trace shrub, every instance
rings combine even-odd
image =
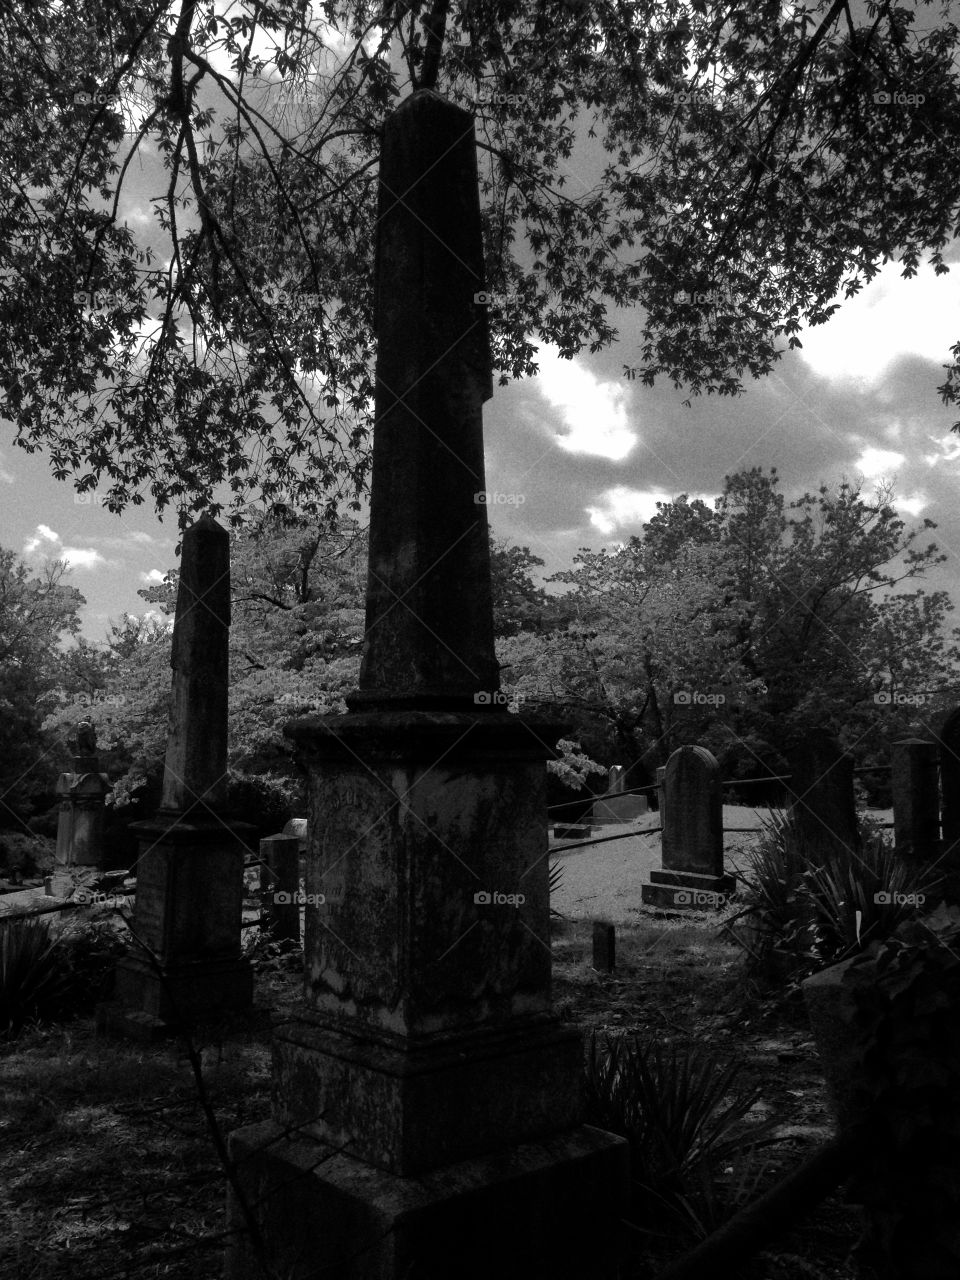
[[[548,879],[549,887],[549,892],[551,899],[555,893],[559,890],[562,884],[564,868],[563,864],[558,858],[549,865]],[[562,918],[562,913],[557,910],[551,904],[550,911],[550,915],[557,918]]]
[[[745,1127],[743,1119],[760,1098],[759,1089],[737,1088],[740,1069],[736,1064],[725,1064],[696,1046],[685,1048],[643,1043],[635,1036],[600,1037],[594,1032],[589,1041],[585,1087],[588,1121],[626,1138],[630,1147],[632,1175],[636,1191],[635,1212],[638,1223],[669,1220],[676,1226],[696,1224],[701,1235],[718,1216],[717,1175],[722,1165],[743,1156],[771,1131],[772,1120]]]
[[[850,854],[819,842],[812,845],[787,816],[778,812],[763,824],[764,834],[750,853],[748,871],[736,873],[741,883],[739,898],[744,908],[723,926],[746,951],[753,975],[766,982],[783,981],[793,991],[803,977],[891,936],[938,883],[937,877],[906,865],[871,820],[861,822],[862,849]],[[888,901],[876,901],[879,894],[886,894]]]
[[[1,830],[0,835],[0,868],[17,872],[22,876],[33,877],[52,869],[54,859],[55,841],[36,833],[11,830]]]
[[[58,945],[51,937],[46,922],[42,920],[18,920],[0,924],[0,1034],[13,1034],[29,1022],[54,1017],[65,1011],[71,984]]]
[[[69,1008],[71,1013],[90,1012],[98,1002],[111,994],[115,966],[118,959],[126,953],[127,947],[118,922],[108,919],[83,924],[65,931],[56,944],[58,960],[69,987]]]

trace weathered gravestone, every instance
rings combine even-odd
[[[274,941],[291,941],[299,943],[301,938],[300,917],[300,841],[297,836],[280,834],[261,839],[259,846],[260,862],[260,889],[261,933],[269,932]]]
[[[939,753],[936,741],[908,737],[894,742],[891,748],[891,779],[894,816],[895,844],[897,853],[915,865],[931,865],[938,859],[940,851],[940,822]]]
[[[593,922],[592,941],[592,964],[594,969],[601,972],[612,972],[615,968],[616,941],[615,934],[615,925],[607,921],[598,921]]]
[[[290,1280],[323,1274],[333,1280],[440,1276],[471,1280],[615,1276],[628,1177],[622,1140],[580,1123],[581,1040],[551,1012],[545,761],[561,727],[533,722],[502,709],[494,654],[481,412],[492,386],[484,313],[473,299],[484,288],[473,117],[430,91],[417,91],[386,120],[381,159],[375,304],[378,344],[366,637],[360,683],[347,715],[314,717],[287,726],[308,773],[309,806],[304,1005],[274,1033],[274,1119],[230,1135],[239,1191],[231,1191],[227,1275],[233,1280],[262,1274],[239,1196],[253,1209],[269,1266]]]
[[[608,776],[607,798],[593,802],[591,823],[602,825],[630,822],[647,811],[648,805],[645,796],[624,794],[626,777],[626,772],[623,766],[611,766]]]
[[[666,770],[665,766],[657,766],[655,778],[657,789],[656,793],[662,825],[665,808],[665,800],[664,781]]]
[[[662,794],[662,870],[651,870],[651,882],[641,887],[641,901],[647,905],[680,910],[722,906],[734,889],[734,878],[724,872],[721,782],[718,762],[706,748],[689,745],[678,748],[669,758],[664,773]]]
[[[106,798],[113,788],[105,774],[100,772],[96,746],[95,728],[90,720],[83,720],[78,724],[75,739],[70,742],[73,752],[73,771],[59,775],[56,789],[60,802],[54,869],[48,884],[49,892],[56,896],[68,896],[76,885],[84,883],[105,866],[103,830]]]
[[[226,1010],[245,1008],[253,1002],[251,966],[240,954],[244,861],[253,827],[231,820],[226,812],[228,649],[230,610],[229,540],[226,531],[209,516],[203,516],[184,533],[171,662],[173,669],[170,721],[160,810],[154,819],[131,825],[140,841],[133,931],[140,944],[118,965],[115,1003],[101,1007],[100,1024],[105,1029],[139,1037],[164,1034],[182,1022]]]
[[[852,757],[845,753],[836,739],[824,730],[810,730],[788,753],[791,765],[791,778],[788,785],[791,796],[788,814],[809,851],[839,852],[854,855],[860,850],[860,839],[856,813]]]
[[[879,954],[861,953],[813,975],[801,984],[839,1135],[850,1138],[859,1135],[860,1151],[843,1194],[848,1203],[863,1205],[864,1233],[856,1251],[866,1274],[877,1280],[951,1280],[960,1273],[960,1167],[955,1136],[960,1128],[960,1106],[954,1084],[957,1066],[956,1008],[960,1002],[960,977],[956,964],[956,939],[918,922],[913,930],[880,945]],[[921,966],[921,948],[927,947],[932,958]]]
[[[306,852],[308,821],[306,818],[291,818],[284,826],[282,834],[285,836],[292,836],[297,839],[301,852]]]
[[[946,897],[955,902],[960,900],[960,707],[947,717],[938,735],[941,796],[941,817],[942,851],[936,871],[944,876],[945,882],[942,887]]]

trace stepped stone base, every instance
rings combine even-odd
[[[402,1178],[345,1155],[332,1146],[292,1134],[271,1121],[246,1127],[230,1135],[229,1150],[244,1200],[253,1205],[270,1267],[287,1280],[314,1280],[321,1272],[327,1280],[567,1280],[619,1280],[625,1215],[630,1155],[625,1140],[585,1125],[547,1140],[516,1146],[413,1178]],[[261,1280],[263,1274],[236,1191],[229,1191],[225,1280]]]
[[[590,821],[596,825],[612,825],[630,822],[648,812],[648,801],[644,796],[625,795],[612,797],[593,803]]]
[[[736,883],[731,874],[709,875],[685,871],[679,872],[651,870],[651,883],[642,885],[641,900],[644,904],[662,909],[682,911],[711,909],[723,907],[735,891]]]
[[[161,974],[145,960],[134,956],[123,959],[117,967],[115,1000],[98,1006],[96,1016],[98,1032],[140,1040],[155,1040],[174,1034],[185,1025],[226,1012],[250,1009],[253,999],[253,976],[249,962],[242,958],[193,962],[164,968]]]

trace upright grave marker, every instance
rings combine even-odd
[[[699,909],[722,906],[734,889],[734,878],[724,871],[721,784],[719,766],[712,754],[703,747],[688,745],[673,751],[665,767],[662,786],[662,868],[651,870],[651,882],[641,887],[641,901],[648,905],[672,909]]]
[[[473,118],[430,91],[417,91],[386,120],[381,159],[375,304],[378,344],[367,621],[360,685],[345,716],[314,717],[286,727],[308,772],[309,801],[304,1005],[274,1033],[274,1119],[230,1136],[242,1197],[254,1210],[270,1266],[290,1280],[308,1280],[321,1263],[330,1280],[397,1280],[409,1274],[475,1280],[615,1276],[627,1176],[623,1141],[580,1123],[581,1041],[551,1010],[545,763],[561,729],[503,711],[494,652],[482,440],[482,404],[493,392],[484,312],[474,299],[484,289]],[[230,1194],[229,1280],[261,1274],[239,1196]]]
[[[645,796],[624,794],[626,779],[626,771],[623,766],[612,766],[609,771],[607,788],[608,794],[606,799],[595,801],[592,807],[592,823],[600,825],[609,825],[630,822],[647,811],[648,805]]]
[[[171,662],[173,669],[170,718],[161,807],[155,818],[132,825],[140,840],[133,931],[151,954],[135,949],[118,965],[115,1003],[101,1007],[100,1026],[118,1033],[149,1037],[170,1031],[181,1022],[252,1004],[252,974],[240,951],[244,857],[253,828],[232,820],[226,814],[228,649],[230,613],[229,539],[225,530],[206,514],[184,533]]]
[[[953,860],[960,861],[960,708],[956,708],[946,719],[938,734],[942,816],[942,833],[946,854]]]
[[[300,915],[300,841],[297,836],[280,834],[261,839],[259,844],[260,862],[260,883],[261,933],[269,932],[275,942],[290,941],[299,944],[301,938]]]
[[[935,741],[916,738],[907,738],[893,742],[891,750],[891,778],[893,799],[895,843],[898,854],[916,863],[933,863],[940,853],[940,801],[938,767],[938,748]]]
[[[838,741],[825,730],[809,730],[789,753],[792,777],[788,785],[793,798],[788,811],[809,848],[845,852],[853,856],[860,850],[860,839],[856,813],[853,773],[853,758],[843,750]]]
[[[60,800],[54,870],[49,882],[49,891],[56,896],[68,896],[77,884],[83,883],[105,867],[103,830],[106,798],[113,788],[106,775],[100,771],[96,749],[96,735],[93,723],[87,719],[79,721],[75,738],[70,744],[73,750],[73,771],[59,775],[56,790]]]

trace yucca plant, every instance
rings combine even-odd
[[[549,888],[549,893],[552,900],[554,893],[559,890],[563,880],[563,873],[564,869],[563,864],[560,860],[554,860],[549,866],[548,876]],[[562,913],[550,906],[550,916],[558,918],[562,918]]]
[[[747,853],[748,869],[734,873],[740,884],[738,896],[744,907],[722,927],[749,953],[754,968],[758,973],[770,977],[781,976],[795,966],[796,958],[808,950],[812,940],[813,914],[803,895],[803,878],[814,853],[803,835],[782,811],[773,811],[769,820],[761,821],[762,835],[756,846]]]
[[[915,910],[910,895],[929,895],[940,880],[906,865],[872,822],[863,821],[861,850],[844,851],[825,843],[809,841],[786,814],[776,813],[764,825],[761,839],[748,856],[748,870],[737,873],[743,909],[723,926],[748,953],[751,969],[758,978],[785,982],[789,990],[809,974],[889,936]],[[886,894],[888,901],[877,901],[877,896]]]
[[[815,914],[814,935],[810,954],[822,963],[833,963],[863,949],[871,943],[889,938],[901,923],[915,914],[918,901],[930,896],[942,878],[906,864],[880,834],[865,840],[859,853],[830,852],[819,865],[812,865],[804,872],[804,894]]]
[[[759,1089],[739,1087],[740,1067],[722,1062],[700,1048],[644,1043],[636,1036],[599,1036],[594,1032],[589,1043],[586,1076],[587,1115],[590,1122],[626,1138],[630,1146],[633,1179],[637,1190],[636,1214],[640,1225],[666,1213],[675,1227],[715,1222],[717,1215],[717,1172],[724,1163],[741,1157],[771,1132],[772,1120],[745,1127],[743,1119],[760,1098]]]
[[[71,987],[70,975],[58,943],[51,937],[46,923],[39,920],[18,920],[0,924],[0,1034],[13,1034],[31,1020],[55,1016],[64,1010]]]

